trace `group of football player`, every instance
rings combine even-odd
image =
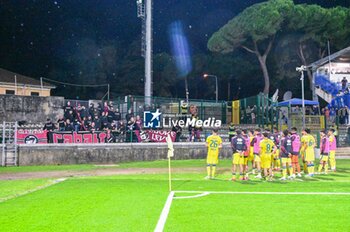
[[[336,148],[336,138],[334,134],[334,129],[324,130],[320,131],[320,154],[318,170],[315,173],[315,151],[316,141],[310,130],[306,128],[301,131],[301,136],[297,133],[297,128],[294,127],[289,130],[279,131],[276,127],[271,131],[268,129],[262,130],[258,128],[254,130],[244,130],[236,129],[235,134],[230,140],[233,152],[232,173],[231,181],[236,181],[238,173],[241,180],[249,180],[249,174],[253,174],[256,178],[261,179],[272,180],[275,173],[281,171],[282,175],[281,180],[294,179],[298,177],[302,177],[302,174],[308,177],[312,177],[316,174],[328,174],[329,164],[331,171],[336,172],[336,166],[335,154]],[[212,179],[215,175],[216,166],[218,162],[219,151],[222,146],[222,141],[215,128],[213,134],[208,137],[206,141],[206,146],[208,147],[207,166],[207,179]],[[303,167],[303,173],[301,171],[301,163]]]
[[[281,180],[293,179],[297,177],[302,177],[300,163],[300,159],[303,165],[303,173],[310,177],[316,174],[328,174],[328,161],[330,164],[331,170],[335,172],[336,164],[335,158],[336,144],[336,140],[333,128],[326,131],[320,131],[320,163],[318,167],[318,172],[315,172],[315,151],[316,141],[309,128],[302,129],[301,136],[297,133],[297,128],[294,127],[289,130],[285,130],[281,132],[275,127],[271,132],[268,128],[263,131],[259,128],[253,131],[247,130],[236,130],[236,135],[231,140],[231,145],[233,152],[233,157],[232,180],[236,180],[237,169],[239,169],[240,180],[247,180],[249,172],[249,163],[251,163],[251,173],[256,174],[255,178],[264,178],[268,180],[272,180],[274,175],[274,171],[282,171],[282,175]]]

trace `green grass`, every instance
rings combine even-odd
[[[0,219],[2,231],[151,231],[158,220],[159,211],[163,206],[168,194],[166,190],[166,182],[154,180],[149,182],[134,180],[110,179],[98,178],[96,179],[72,179],[67,181],[50,187],[44,190],[29,194],[16,199],[3,202],[0,206]]]
[[[100,169],[109,169],[132,168],[167,168],[168,166],[167,160],[156,160],[158,161],[136,162],[131,162],[114,164],[117,166],[104,166],[91,164],[71,165],[55,165],[33,166],[5,167],[0,167],[0,176],[2,172],[3,173],[29,172],[52,171],[86,171]],[[172,167],[177,168],[183,168],[204,167],[206,161],[203,159],[196,160],[172,160]],[[231,159],[224,159],[219,161],[219,168],[230,168],[232,163]],[[339,163],[338,168],[342,169],[344,167],[350,167],[350,160],[341,160],[337,162]]]
[[[168,195],[168,187],[167,174],[145,174],[141,175],[95,176],[75,177],[41,190],[0,203],[0,231],[153,231],[155,227]],[[347,231],[350,226],[350,195],[254,195],[232,194],[211,194],[200,198],[186,199],[174,199],[170,211],[164,231],[316,231]],[[224,160],[219,164],[217,180],[204,180],[205,173],[204,160],[189,160],[172,162],[174,167],[203,167],[203,173],[188,173],[184,170],[173,173],[173,190],[267,192],[350,192],[350,160],[338,160],[338,172],[327,175],[319,175],[311,179],[304,178],[300,181],[279,181],[267,182],[258,180],[230,182],[226,180],[230,177],[230,160]],[[16,180],[0,181],[0,198],[16,194],[47,183],[49,179],[37,179],[35,180]],[[167,167],[167,161],[157,161],[120,164],[118,168]],[[64,170],[71,170],[80,166],[58,166]],[[187,193],[176,193],[177,196],[190,195],[196,195]],[[85,168],[94,166],[81,165]],[[31,166],[32,171],[37,170]]]
[[[0,201],[7,197],[23,193],[27,191],[46,184],[51,180],[48,179],[31,179],[27,180],[8,180],[0,181]]]
[[[350,200],[349,196],[334,196],[284,195],[226,195],[212,194],[206,197],[191,199],[174,199],[171,208],[166,225],[165,230],[174,232],[179,231],[348,231],[350,224],[348,217],[344,217],[344,214],[350,215]]]
[[[117,166],[104,166],[91,164],[71,165],[54,165],[32,166],[5,167],[0,167],[0,174],[3,173],[29,172],[54,171],[86,171],[100,169],[107,169],[130,168],[168,168],[167,160],[156,160],[158,161],[138,162],[133,162],[114,164]],[[176,160],[172,161],[172,167],[202,167],[206,161],[202,159],[203,160]],[[230,160],[223,160],[222,163],[226,166],[230,165]]]

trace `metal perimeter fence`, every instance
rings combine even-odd
[[[185,99],[158,97],[145,98],[144,96],[130,96],[118,97],[112,100],[108,101],[89,100],[89,101],[78,100],[65,100],[66,103],[70,101],[72,106],[85,106],[86,109],[93,103],[95,107],[103,107],[104,102],[107,102],[108,104],[113,110],[118,109],[123,119],[124,119],[128,113],[132,113],[134,116],[138,115],[142,118],[145,111],[156,111],[158,108],[162,114],[174,118],[179,117],[180,114],[195,114],[202,120],[209,118],[214,118],[222,121],[222,125],[228,123],[227,118],[227,101],[217,101],[190,99],[187,103]]]
[[[236,114],[239,113],[239,124],[254,124],[262,128],[267,127],[272,127],[278,125],[279,113],[278,109],[274,103],[273,105],[272,99],[266,95],[262,93],[258,94],[258,95],[238,100],[233,102],[233,108],[237,108]]]

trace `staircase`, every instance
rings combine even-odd
[[[334,83],[331,81],[330,81],[328,77],[321,75],[317,75],[315,78],[315,86],[317,86],[321,89],[334,97],[338,94],[339,90],[340,90],[336,83]]]
[[[338,85],[330,81],[328,77],[323,75],[318,75],[316,76],[315,77],[315,84],[316,88],[315,89],[315,94],[326,101],[327,103],[331,104],[335,97],[336,98],[339,91]]]
[[[331,81],[330,81],[328,77],[323,75],[318,75],[316,76],[315,77],[315,94],[323,99],[328,103],[329,103],[329,107],[331,107],[337,109],[345,107],[345,106],[350,107],[350,93],[346,90],[342,90],[340,86],[335,83]]]
[[[332,103],[331,102],[333,98],[333,96],[321,88],[315,88],[315,94],[323,99],[328,103]]]
[[[17,122],[3,122],[1,130],[2,134],[2,149],[1,162],[1,166],[17,166],[18,164],[18,155],[17,136],[16,134],[18,126]]]

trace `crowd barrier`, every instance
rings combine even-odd
[[[128,131],[124,134],[102,131],[89,132],[85,131],[73,132],[58,132],[60,131],[49,132],[45,130],[18,130],[16,134],[17,134],[17,138],[18,144],[35,144],[58,143],[74,143],[79,144],[102,143],[129,142],[149,142],[162,143],[166,142],[167,135],[169,135],[173,142],[176,138],[176,132],[163,130],[154,130],[132,131]],[[123,139],[117,140],[119,136],[123,136]]]

